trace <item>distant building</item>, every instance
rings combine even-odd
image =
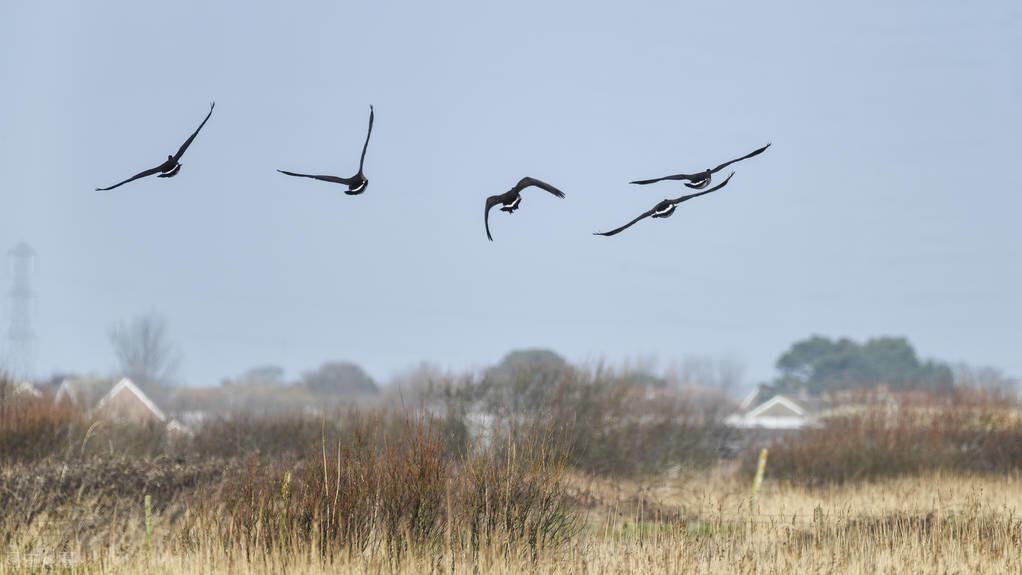
[[[34,385],[25,381],[21,381],[14,384],[14,388],[13,392],[16,398],[33,399],[39,399],[43,397],[43,393]]]
[[[115,382],[107,379],[91,378],[68,378],[61,382],[54,395],[54,404],[65,405],[76,409],[84,413],[89,413],[92,409],[114,386]]]
[[[92,417],[108,420],[147,424],[166,424],[178,433],[187,428],[181,423],[175,420],[168,422],[168,418],[152,399],[128,378],[123,378],[115,383],[110,380],[94,379],[71,379],[63,381],[53,398],[55,403],[69,405]]]
[[[189,437],[194,435],[193,431],[188,427],[175,419],[171,419],[166,426],[166,430],[171,437]]]
[[[738,412],[728,417],[725,421],[734,428],[744,429],[775,430],[782,431],[797,430],[816,424],[829,408],[830,403],[822,399],[801,395],[775,394],[766,398],[762,389],[758,389],[743,401]]]
[[[167,419],[161,409],[140,389],[129,378],[124,378],[114,385],[106,395],[102,397],[92,410],[93,415],[100,418],[138,423],[164,423]]]
[[[0,380],[0,415],[9,408],[19,405],[43,400],[43,392],[30,383],[25,381],[10,381]]]

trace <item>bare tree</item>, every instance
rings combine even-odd
[[[999,368],[983,366],[973,366],[961,363],[952,367],[954,374],[955,387],[962,388],[982,389],[994,391],[1003,391],[1008,392],[1018,389],[1021,381],[1007,375]]]
[[[172,384],[180,362],[180,354],[169,338],[166,320],[158,314],[151,312],[137,317],[130,321],[119,323],[110,330],[109,337],[122,374],[141,384]]]
[[[678,386],[698,386],[715,388],[727,395],[733,395],[741,386],[744,379],[745,369],[741,360],[734,356],[729,355],[717,358],[709,356],[692,355],[686,357],[679,363],[675,363],[668,372],[668,379]]]

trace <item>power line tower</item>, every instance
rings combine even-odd
[[[8,262],[12,275],[11,290],[7,293],[10,302],[9,315],[10,321],[7,332],[8,348],[5,368],[13,377],[31,379],[34,369],[34,334],[31,324],[31,306],[34,294],[30,286],[30,277],[31,265],[37,254],[27,243],[21,242],[8,251]]]

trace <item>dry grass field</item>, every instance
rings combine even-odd
[[[1017,573],[1022,571],[1022,484],[1017,477],[948,476],[936,475],[812,489],[766,482],[755,503],[750,502],[748,484],[723,476],[695,477],[644,484],[572,476],[566,480],[569,494],[584,521],[573,538],[543,548],[501,533],[473,545],[467,537],[444,536],[438,544],[414,544],[409,536],[394,542],[370,532],[360,549],[326,550],[315,543],[277,542],[268,547],[223,539],[215,525],[191,521],[198,511],[185,504],[171,502],[151,518],[148,541],[144,499],[106,511],[100,523],[94,512],[103,503],[83,498],[39,515],[31,524],[6,533],[0,572],[40,571],[52,568],[87,573],[277,573],[281,572],[498,573]]]
[[[717,457],[717,446],[734,442],[715,421],[695,418],[661,400],[652,406],[645,396],[592,386],[545,404],[557,423],[575,413],[574,426],[511,417],[484,436],[471,436],[457,417],[398,410],[352,410],[324,416],[237,417],[210,421],[188,436],[169,436],[161,429],[95,421],[44,402],[10,405],[0,420],[0,572],[149,573],[868,573],[1022,573],[1022,429],[1015,402],[965,395],[915,408],[909,399],[896,413],[876,408],[837,418],[772,444],[762,488],[752,497],[758,439],[746,441],[733,456]]]

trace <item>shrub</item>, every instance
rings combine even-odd
[[[398,556],[410,547],[433,548],[454,543],[474,546],[497,537],[511,547],[524,546],[531,549],[563,543],[575,524],[574,516],[567,511],[561,476],[564,461],[555,448],[537,441],[515,438],[470,452],[465,458],[445,454],[442,433],[426,418],[398,418],[372,414],[358,417],[334,443],[326,439],[291,466],[279,460],[268,462],[253,458],[229,472],[220,486],[201,499],[202,511],[196,514],[207,525],[212,525],[225,545],[238,537],[247,545],[257,545],[269,550],[311,546],[326,557],[342,551],[363,551],[373,545],[385,545]]]
[[[853,413],[825,419],[819,427],[804,430],[779,442],[770,449],[769,471],[772,476],[804,483],[842,482],[935,471],[994,472],[1010,472],[1022,469],[1022,419],[1016,402],[1006,396],[974,391],[960,391],[955,396],[900,395],[891,400],[875,400]],[[754,467],[753,457],[750,453],[743,463],[749,473]]]
[[[15,395],[13,383],[0,377],[0,461],[9,463],[42,459],[67,450],[69,443],[69,432],[72,428],[81,424],[81,418],[72,410],[64,406],[56,406],[48,399]]]
[[[613,475],[655,474],[673,467],[696,467],[716,462],[729,442],[730,430],[722,421],[728,404],[722,396],[698,397],[664,385],[657,378],[603,369],[588,371],[560,366],[550,369],[529,367],[501,370],[499,378],[488,374],[478,381],[452,380],[430,383],[429,390],[435,390],[433,401],[444,401],[446,413],[484,415],[485,427],[476,433],[485,437],[486,427],[508,427],[536,425],[562,429],[570,463],[584,471]]]

